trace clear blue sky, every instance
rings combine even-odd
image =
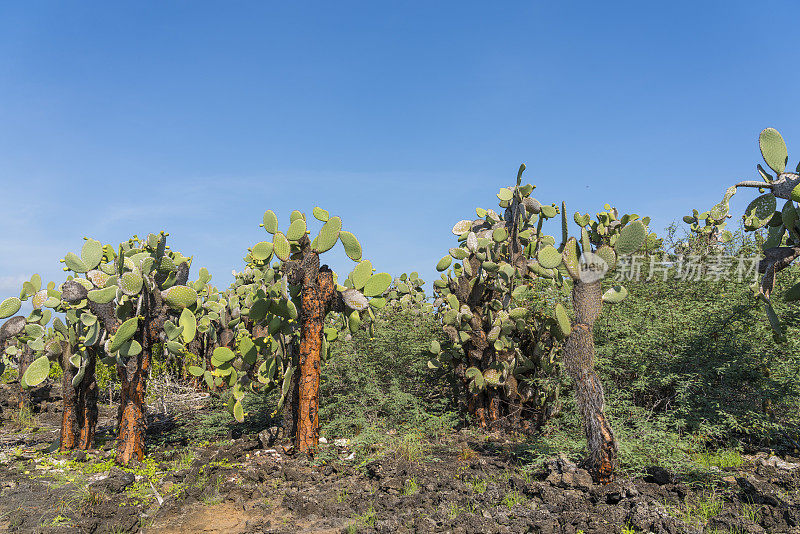
[[[84,234],[115,244],[131,235],[167,229],[173,247],[195,258],[194,270],[207,265],[219,287],[228,286],[231,269],[241,269],[246,247],[269,237],[258,225],[265,209],[275,209],[286,227],[291,209],[309,210],[317,204],[341,216],[380,272],[419,271],[430,283],[436,262],[455,241],[449,229],[456,220],[473,216],[475,206],[492,207],[497,189],[512,182],[520,161],[528,165],[527,180],[539,185],[533,196],[544,202],[567,200],[568,211],[594,212],[610,201],[622,210],[652,216],[656,232],[694,208],[710,207],[735,180],[755,177],[758,132],[765,126],[777,127],[787,140],[792,168],[800,155],[800,49],[790,30],[800,13],[796,3],[738,2],[234,2],[20,2],[0,5],[0,297],[18,293],[21,281],[37,271],[47,280],[63,281],[58,260],[68,251],[79,252]],[[334,269],[350,271],[351,263],[339,251],[325,256]],[[742,191],[733,207],[740,212],[752,192]]]

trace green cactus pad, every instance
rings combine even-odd
[[[560,302],[555,305],[555,316],[560,333],[565,337],[569,335],[572,327],[570,318],[565,308]]]
[[[183,329],[181,336],[182,336],[184,343],[190,343],[195,337],[197,330],[197,320],[193,312],[187,309],[182,310],[179,320],[179,324]]]
[[[224,347],[217,347],[213,352],[212,356],[213,360],[223,363],[229,362],[235,358],[235,354],[230,348]]]
[[[608,245],[603,245],[599,247],[595,254],[601,258],[608,266],[608,272],[614,269],[616,265],[616,260],[617,256],[613,248]]]
[[[521,307],[510,310],[509,315],[512,319],[521,319],[527,316],[529,312],[527,308]]]
[[[541,209],[541,214],[546,218],[553,218],[557,215],[558,211],[554,206],[548,206],[542,206]]]
[[[615,251],[617,255],[624,255],[631,254],[640,250],[645,241],[647,234],[646,228],[642,222],[637,220],[630,223],[623,227],[618,236],[614,246]]]
[[[373,268],[371,263],[368,259],[360,263],[354,268],[349,277],[353,283],[353,287],[359,290],[363,289],[369,279],[372,276]]]
[[[266,241],[262,241],[253,246],[251,253],[252,259],[259,261],[266,261],[272,255],[273,249],[273,243]]]
[[[110,277],[110,275],[106,273],[99,270],[92,270],[87,273],[87,278],[93,283],[95,287],[100,288],[105,287],[106,283]]]
[[[34,294],[31,302],[34,309],[40,309],[44,305],[48,298],[47,290],[41,290]]]
[[[580,268],[579,259],[577,253],[577,241],[574,237],[570,237],[567,241],[562,252],[562,260],[570,276],[574,280],[578,280],[580,277]]]
[[[362,311],[368,308],[369,302],[367,298],[359,291],[355,289],[347,289],[341,292],[342,299],[347,306],[353,310]]]
[[[348,318],[348,326],[351,333],[353,334],[357,333],[358,330],[362,323],[360,315],[358,310],[353,310],[350,314]]]
[[[125,321],[118,329],[114,335],[108,348],[108,351],[112,353],[117,352],[121,346],[132,338],[138,329],[138,317],[134,317]]]
[[[369,278],[369,279],[365,285],[363,292],[366,297],[375,297],[383,294],[389,287],[392,281],[392,277],[387,273],[377,273]]]
[[[554,246],[548,245],[540,249],[537,254],[537,258],[542,267],[547,269],[554,268],[561,264],[562,256]]]
[[[783,330],[779,319],[777,315],[771,305],[765,303],[765,311],[769,321],[770,325],[775,333],[775,334],[779,336],[783,336]]]
[[[291,247],[289,242],[285,235],[279,231],[274,234],[273,243],[273,250],[276,257],[283,261],[287,261],[290,256]]]
[[[461,220],[454,225],[452,229],[452,234],[459,236],[465,233],[469,232],[472,227],[474,221],[468,220]]]
[[[275,234],[278,230],[278,219],[275,213],[271,210],[267,210],[263,216],[263,226],[266,231],[271,234]]]
[[[87,239],[82,247],[81,256],[82,261],[88,270],[94,269],[98,266],[103,257],[103,246],[99,241],[92,239]]]
[[[773,128],[766,128],[759,134],[759,145],[763,158],[769,167],[778,174],[783,173],[785,169],[788,157],[787,149],[784,140],[778,131]]]
[[[318,235],[315,239],[316,244],[315,248],[318,253],[323,253],[331,249],[336,243],[338,241],[342,225],[340,216],[333,216],[322,227]]]
[[[119,286],[123,293],[130,296],[139,294],[143,286],[143,278],[138,272],[131,271],[123,274],[118,280]]]
[[[286,233],[286,238],[290,241],[299,241],[306,233],[306,223],[305,219],[301,218],[296,218],[290,225]]]
[[[498,243],[505,241],[508,237],[508,231],[504,227],[500,227],[493,230],[492,235],[493,240]]]
[[[107,304],[115,299],[118,287],[115,285],[113,285],[108,287],[101,289],[92,290],[88,292],[87,297],[92,302],[99,304]]]
[[[162,292],[162,297],[172,309],[182,309],[192,305],[197,301],[198,296],[197,291],[193,288],[188,286],[176,285]]]
[[[341,230],[339,234],[340,239],[344,248],[346,254],[352,261],[359,261],[362,257],[362,248],[355,235],[350,232]]]
[[[21,382],[28,387],[34,387],[40,384],[48,377],[50,370],[50,362],[47,356],[43,355],[38,358],[31,363],[23,375]]]
[[[437,271],[442,272],[447,270],[450,266],[452,262],[452,258],[449,254],[446,256],[442,257],[439,261],[436,266]]]
[[[618,303],[625,299],[628,295],[628,290],[623,286],[619,285],[615,285],[606,291],[602,296],[602,301],[608,303],[613,304]]]
[[[68,269],[76,273],[86,273],[89,269],[83,261],[74,253],[70,252],[65,257],[65,263]]]
[[[133,357],[139,355],[142,351],[142,347],[140,343],[133,339],[131,339],[121,345],[119,349],[119,355],[125,358]]]
[[[318,220],[322,222],[327,222],[330,216],[328,211],[323,209],[319,207],[314,207],[312,211],[313,216]]]
[[[743,216],[746,228],[750,231],[764,227],[772,218],[777,206],[777,201],[775,196],[770,193],[767,193],[756,198],[748,205]]]
[[[21,299],[14,297],[10,297],[3,300],[0,304],[0,319],[4,319],[13,315],[18,312],[21,306]]]

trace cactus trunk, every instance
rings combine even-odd
[[[593,325],[602,308],[602,293],[600,281],[586,283],[576,280],[572,290],[572,298],[576,316],[576,321],[564,347],[564,359],[565,367],[575,383],[577,404],[581,414],[588,445],[589,454],[584,463],[595,481],[601,483],[612,482],[617,464],[617,444],[610,424],[604,412],[604,394],[602,385],[595,371],[594,364],[595,353],[593,339]]]
[[[331,271],[324,266],[318,270],[313,267],[313,261],[303,274],[302,308],[300,313],[301,325],[301,338],[299,360],[300,377],[298,382],[299,396],[297,433],[295,440],[297,449],[302,453],[312,454],[316,451],[319,441],[319,418],[318,414],[322,340],[324,319],[331,307],[336,292]]]
[[[96,353],[94,348],[89,348],[87,367],[84,376],[77,389],[79,398],[78,404],[79,408],[78,412],[80,428],[80,435],[78,447],[83,450],[87,450],[93,448],[98,414],[97,399],[98,395],[97,384],[95,376],[96,358]]]
[[[61,429],[60,446],[61,451],[71,450],[76,447],[80,436],[80,428],[78,422],[78,393],[72,385],[72,381],[74,376],[74,369],[70,363],[69,359],[72,355],[70,343],[66,342],[62,342],[62,351],[60,364],[63,370],[62,382],[63,408]]]
[[[117,439],[116,464],[127,465],[134,458],[141,462],[144,458],[146,429],[146,383],[150,369],[154,344],[159,341],[159,333],[163,328],[167,312],[158,294],[142,293],[143,300],[142,312],[145,320],[136,337],[140,338],[142,349],[137,356],[129,358],[125,365],[116,365],[121,387],[121,396],[118,417],[119,434]]]

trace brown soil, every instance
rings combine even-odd
[[[292,452],[288,444],[263,444],[257,435],[245,435],[211,444],[154,446],[160,433],[172,433],[178,424],[191,425],[196,412],[171,425],[151,417],[150,446],[145,464],[128,473],[112,466],[114,444],[107,429],[115,410],[103,405],[100,418],[100,448],[87,454],[48,452],[58,437],[59,407],[51,398],[34,402],[40,428],[21,432],[4,419],[0,428],[0,531],[19,532],[271,533],[406,532],[499,533],[619,533],[626,526],[636,532],[800,533],[800,460],[791,456],[751,455],[742,467],[720,471],[712,499],[707,490],[657,467],[644,477],[620,480],[604,486],[592,484],[589,474],[564,457],[551,458],[537,472],[521,472],[512,439],[503,435],[481,436],[465,430],[445,436],[422,451],[413,447],[379,447],[364,461],[349,459],[351,451],[345,444],[323,443],[316,461]],[[0,384],[0,404],[7,419],[10,387]],[[698,518],[697,510],[713,501],[717,507],[710,516]],[[182,462],[187,450],[193,455]]]

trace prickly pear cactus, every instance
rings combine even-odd
[[[481,427],[490,427],[506,424],[516,429],[544,422],[559,409],[559,343],[553,331],[557,323],[541,306],[545,301],[563,298],[558,286],[564,274],[556,268],[561,262],[561,255],[554,246],[556,240],[543,232],[544,221],[558,217],[559,209],[556,205],[544,205],[530,196],[535,186],[521,183],[524,164],[519,170],[515,186],[501,188],[497,195],[500,212],[482,208],[476,209],[477,219],[457,221],[452,230],[459,242],[436,265],[442,277],[433,283],[435,300],[433,304],[448,339],[446,344],[432,343],[429,367],[435,369],[450,369],[460,380],[464,387],[467,412]]]
[[[136,236],[114,248],[87,237],[80,254],[68,253],[62,261],[71,274],[61,287],[60,298],[67,321],[65,337],[70,340],[70,365],[65,365],[65,372],[71,372],[75,366],[75,380],[83,384],[92,375],[96,359],[115,365],[121,385],[121,404],[118,417],[119,431],[116,461],[126,466],[133,458],[143,460],[146,425],[146,406],[144,400],[146,385],[154,348],[160,344],[166,353],[179,356],[185,353],[185,346],[193,340],[189,335],[202,300],[200,295],[206,290],[205,283],[187,281],[191,260],[166,246],[167,234],[162,232],[142,238]],[[78,342],[71,343],[73,335]]]
[[[787,172],[788,152],[785,142],[779,132],[773,128],[766,128],[759,135],[759,148],[767,169],[760,164],[756,167],[760,180],[741,181],[727,189],[722,201],[717,206],[727,214],[730,198],[742,187],[759,189],[760,195],[752,200],[741,217],[745,231],[759,233],[763,257],[758,266],[758,272],[763,275],[760,281],[752,287],[754,296],[762,302],[776,341],[787,341],[784,328],[772,305],[773,291],[778,273],[791,265],[800,255],[800,163],[793,172]],[[724,219],[714,225],[714,221],[706,221],[704,226],[690,226],[693,232],[713,232],[709,227],[722,231],[727,223]],[[796,285],[785,292],[782,298],[787,301],[800,300],[800,285]],[[693,223],[692,217],[684,217],[684,222]]]
[[[384,295],[393,280],[387,273],[375,273],[370,261],[362,259],[361,245],[353,234],[342,229],[342,219],[316,207],[312,212],[319,228],[312,241],[309,226],[314,223],[298,210],[291,212],[288,228],[282,232],[277,215],[270,210],[264,214],[262,226],[272,238],[251,246],[245,258],[246,266],[224,296],[231,316],[239,318],[233,346],[215,349],[211,362],[211,377],[225,377],[232,390],[230,410],[238,421],[244,417],[241,401],[246,392],[263,393],[277,389],[281,392],[278,410],[285,408],[285,433],[294,436],[296,448],[302,452],[313,453],[317,448],[319,436],[318,404],[320,369],[332,342],[339,338],[340,330],[354,332],[361,328],[372,329],[373,310],[386,305]],[[336,274],[320,262],[320,256],[340,242],[350,259],[357,263],[352,272],[340,283]],[[339,314],[340,320],[327,316],[331,311]]]

